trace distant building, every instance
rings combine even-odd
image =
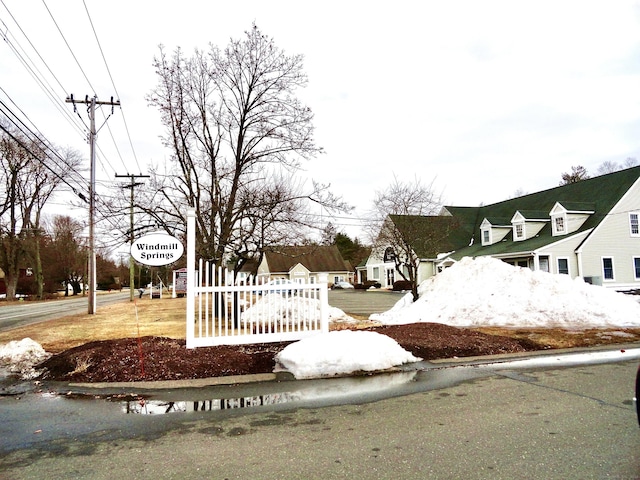
[[[264,252],[263,258],[257,269],[257,278],[262,279],[271,279],[284,278],[295,282],[316,283],[322,281],[322,276],[331,284],[342,281],[353,282],[354,276],[353,268],[342,257],[336,246],[324,246],[311,245],[307,246],[291,246],[273,247]]]
[[[424,236],[411,247],[420,258],[419,281],[426,279],[465,257],[491,256],[520,267],[583,278],[587,282],[621,290],[640,288],[640,166],[638,166],[489,205],[474,207],[444,206],[439,216],[389,216],[384,228],[394,228],[401,232],[411,227],[413,237],[417,228],[424,229]],[[393,253],[393,245],[372,252],[366,264],[367,279],[380,281],[384,287],[392,286],[394,264],[388,256]],[[443,227],[448,234],[436,242],[424,241],[430,238],[439,238],[432,233],[442,232]]]

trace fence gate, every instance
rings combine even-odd
[[[258,283],[252,278],[236,281],[234,272],[220,268],[216,269],[209,263],[199,259],[196,270],[195,247],[195,211],[190,209],[187,215],[187,323],[186,338],[187,348],[229,344],[239,344],[293,341],[328,331],[328,283],[294,283],[284,279],[278,279],[265,283]]]

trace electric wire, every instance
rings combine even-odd
[[[64,104],[59,100],[59,96],[55,94],[54,90],[50,83],[45,79],[40,70],[14,35],[10,31],[5,23],[0,20],[5,27],[6,32],[0,32],[0,35],[7,45],[37,84],[54,106],[66,119],[72,127],[78,130],[81,135],[84,135],[83,128],[77,123]],[[26,35],[19,24],[15,23],[24,35]],[[25,37],[29,43],[33,46],[28,37]],[[12,15],[10,11],[8,15]],[[35,52],[40,56],[37,51]]]
[[[68,42],[65,36],[59,26],[52,13],[47,5],[45,0],[42,0],[42,4],[43,3],[51,19],[56,27],[67,47],[69,51],[83,75],[88,84],[93,91],[94,95],[96,95],[95,89],[89,79],[85,72]]]
[[[75,187],[68,183],[65,178],[61,176],[50,167],[46,163],[42,162],[42,165],[46,168],[63,183],[69,187],[79,198],[85,201],[88,201],[86,197],[82,193],[77,191]],[[34,158],[38,158],[38,156],[26,145],[18,138],[13,135],[13,133],[0,123],[0,129],[4,131],[9,137]]]
[[[115,84],[114,80],[109,67],[103,50],[96,31],[90,14],[85,0],[83,0],[83,4],[93,32],[104,63],[113,87],[114,91],[118,99],[120,95]],[[133,155],[135,161],[139,171],[141,172],[140,165],[135,151],[126,119],[124,113],[124,109],[121,108],[123,121],[125,129]],[[125,163],[123,160],[123,164],[125,165],[125,170],[129,173]],[[120,155],[119,149],[117,154]],[[122,157],[120,156],[120,157],[122,161]]]
[[[66,164],[66,162],[60,154],[52,144],[33,123],[27,116],[27,119],[33,127],[33,129],[25,124],[1,99],[0,102],[0,106],[2,106],[2,112],[7,120],[11,121],[22,133],[26,137],[35,143],[38,143],[42,145],[44,150],[49,150],[52,155],[47,155],[56,165],[59,169],[61,167],[56,163],[56,158]],[[79,185],[86,184],[85,180],[82,176],[78,176],[75,180]],[[8,95],[9,99],[24,116],[24,113]],[[20,122],[20,126],[16,122]],[[75,173],[75,169],[71,175]]]

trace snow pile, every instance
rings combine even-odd
[[[315,318],[319,323],[320,319],[320,301],[316,299],[302,296],[293,296],[277,294],[268,294],[263,296],[250,307],[245,310],[242,315],[242,320],[243,326],[273,324],[289,318]],[[345,314],[341,309],[329,306],[329,322],[344,323],[355,323],[355,319]]]
[[[640,327],[640,305],[633,297],[598,286],[587,284],[580,278],[572,279],[566,275],[559,275],[512,266],[499,260],[488,257],[480,257],[476,259],[466,258],[419,285],[419,299],[413,303],[410,293],[402,299],[390,310],[384,313],[371,315],[369,319],[388,324],[403,324],[419,322],[433,322],[456,326],[558,327],[573,328]]]
[[[4,345],[0,346],[0,367],[6,368],[11,374],[18,374],[23,379],[29,379],[37,377],[39,373],[33,367],[51,356],[45,351],[40,344],[29,338],[25,338],[19,341],[12,341]]]
[[[383,370],[406,363],[414,362],[422,360],[405,350],[394,340],[387,336],[375,332],[342,330],[310,337],[291,344],[278,353],[276,357],[277,366],[276,371],[286,370],[294,375],[296,379],[305,379],[348,374],[355,372],[370,372]]]

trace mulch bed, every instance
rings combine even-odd
[[[59,381],[88,382],[119,382],[191,379],[273,372],[275,364],[274,356],[290,342],[229,346],[204,347],[186,350],[185,341],[161,337],[142,337],[90,342],[55,355],[37,367],[45,369],[41,379]],[[373,327],[368,329],[389,336],[414,355],[427,360],[540,350],[541,346],[531,341],[486,334],[471,330],[432,323],[417,323],[405,325]]]

